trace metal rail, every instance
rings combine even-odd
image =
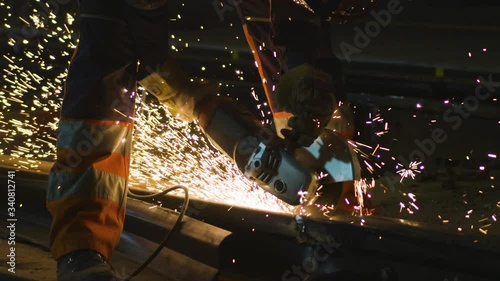
[[[364,260],[364,265],[356,270],[361,271],[371,268],[390,264],[401,270],[434,271],[440,276],[453,273],[475,278],[459,280],[493,280],[500,275],[500,254],[498,239],[493,239],[482,247],[472,247],[468,238],[408,221],[374,217],[368,218],[364,226],[354,223],[351,217],[340,216],[328,221],[309,219],[304,220],[304,229],[302,233],[294,215],[268,213],[231,206],[192,200],[190,213],[192,218],[186,218],[183,228],[150,267],[146,276],[168,280],[221,280],[230,272],[238,272],[238,277],[231,280],[251,280],[249,276],[253,276],[259,280],[275,280],[295,264],[300,264],[311,255],[315,248],[329,245],[336,250],[314,273],[327,272],[333,268],[355,268],[355,261]],[[119,267],[131,269],[142,261],[154,248],[171,227],[176,217],[172,210],[180,206],[182,199],[177,197],[165,196],[159,199],[164,207],[133,199],[129,199],[125,229],[115,262]],[[17,172],[17,200],[24,205],[17,213],[21,220],[19,234],[28,240],[47,247],[46,239],[50,218],[45,208],[45,195],[46,181],[35,177],[29,173]],[[308,242],[298,244],[298,238]],[[0,180],[4,180],[6,176],[0,176]]]

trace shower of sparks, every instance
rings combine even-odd
[[[14,37],[8,42],[13,51],[3,55],[4,65],[0,94],[0,154],[27,159],[21,168],[36,169],[36,160],[54,161],[55,157],[58,117],[62,102],[63,84],[67,74],[68,63],[77,43],[77,39],[73,30],[74,13],[63,14],[64,7],[59,7],[57,15],[49,11],[47,16],[40,11],[39,3],[32,3],[31,16],[20,19],[4,19],[6,27],[31,25],[36,27],[36,34],[31,38]],[[257,187],[243,176],[229,158],[212,148],[196,124],[188,124],[173,118],[153,99],[145,100],[146,94],[139,88],[134,121],[134,140],[130,172],[129,187],[134,188],[145,188],[157,191],[176,184],[181,184],[188,187],[193,198],[271,212],[290,212],[289,206],[268,193]],[[0,8],[6,15],[12,7],[2,4]],[[235,69],[238,80],[243,80],[243,71]],[[263,117],[268,118],[267,109],[262,113]],[[175,47],[175,51],[183,50],[180,45]]]
[[[410,200],[405,200],[407,201],[406,205],[404,202],[400,202],[400,214],[403,210],[403,209],[407,211],[409,213],[407,214],[413,215],[415,212],[420,210],[419,206],[417,204],[417,199],[415,194],[411,193],[405,194],[407,193],[402,193]]]
[[[358,211],[361,216],[363,216],[365,210],[364,199],[365,196],[368,196],[367,191],[375,186],[375,181],[373,178],[370,182],[366,179],[363,179],[359,180],[355,180],[354,185],[355,189],[354,190],[358,205],[355,209]],[[369,214],[370,210],[366,210],[367,214]]]
[[[31,162],[35,160],[53,161],[55,154],[55,136],[54,125],[58,122],[57,113],[60,109],[61,104],[62,82],[66,76],[66,69],[70,54],[75,46],[72,30],[60,26],[71,26],[71,15],[61,18],[56,17],[53,13],[43,13],[37,10],[42,4],[38,1],[29,17],[18,17],[4,18],[4,27],[17,26],[32,27],[36,29],[27,28],[25,33],[12,36],[8,42],[13,51],[2,55],[3,60],[2,81],[0,91],[0,130],[2,134],[0,141],[0,154],[27,159]],[[11,14],[11,7],[3,4],[0,8],[4,14]],[[57,45],[62,47],[51,51],[46,48],[47,45]],[[27,168],[36,169],[35,164],[19,168]],[[25,37],[28,33],[31,38]]]
[[[397,172],[401,177],[400,182],[404,182],[402,181],[406,178],[412,177],[410,178],[415,179],[416,175],[417,174],[422,172],[419,170],[419,166],[421,163],[422,162],[412,161],[407,168],[403,168],[397,171]]]
[[[363,170],[366,170],[369,174],[374,175],[379,171],[381,171],[385,165],[385,163],[377,159],[381,157],[381,152],[388,152],[391,150],[378,144],[374,147],[359,142],[353,141],[347,141],[351,146],[353,150],[359,157],[363,158],[362,161],[363,165],[361,166]],[[367,148],[370,152],[366,152]],[[374,159],[375,156],[375,161]]]
[[[157,191],[175,184],[180,184],[189,187],[191,196],[203,200],[250,208],[279,212],[286,212],[290,210],[288,206],[267,193],[245,178],[228,157],[210,147],[209,141],[205,138],[199,126],[180,121],[169,115],[163,106],[159,105],[155,100],[146,103],[143,98],[147,94],[143,93],[143,95],[137,99],[135,123],[133,160],[131,165],[130,188],[146,188]]]

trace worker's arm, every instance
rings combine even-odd
[[[144,88],[154,95],[174,113],[179,118],[189,121],[197,120],[207,136],[214,146],[234,160],[240,170],[250,179],[256,182],[259,186],[287,203],[295,205],[301,203],[301,194],[309,189],[313,190],[317,187],[315,175],[310,169],[300,164],[293,155],[287,152],[281,139],[271,130],[263,126],[259,119],[240,104],[233,99],[217,95],[219,89],[209,84],[200,84],[191,82],[178,66],[172,62],[165,62],[157,72],[151,74],[139,82]],[[314,190],[309,193],[314,194]]]

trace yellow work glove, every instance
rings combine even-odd
[[[282,76],[277,88],[277,101],[279,106],[284,110],[294,115],[289,119],[288,126],[292,129],[284,129],[280,132],[285,136],[285,140],[293,142],[298,145],[307,147],[311,145],[314,141],[321,133],[332,117],[335,103],[333,79],[329,74],[315,68],[309,64],[303,64],[289,70]]]

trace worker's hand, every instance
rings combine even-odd
[[[347,139],[352,140],[354,136],[355,132],[355,128],[354,115],[349,102],[345,102],[340,104],[334,111],[332,118],[328,124],[327,124],[326,128],[335,132],[343,136]]]
[[[331,75],[314,68],[308,64],[304,64],[292,69],[283,75],[278,86],[277,102],[282,109],[295,115],[289,120],[288,125],[292,130],[286,129],[281,131],[285,138],[293,141],[302,146],[310,146],[321,133],[332,117],[335,102],[334,95],[334,88]]]

